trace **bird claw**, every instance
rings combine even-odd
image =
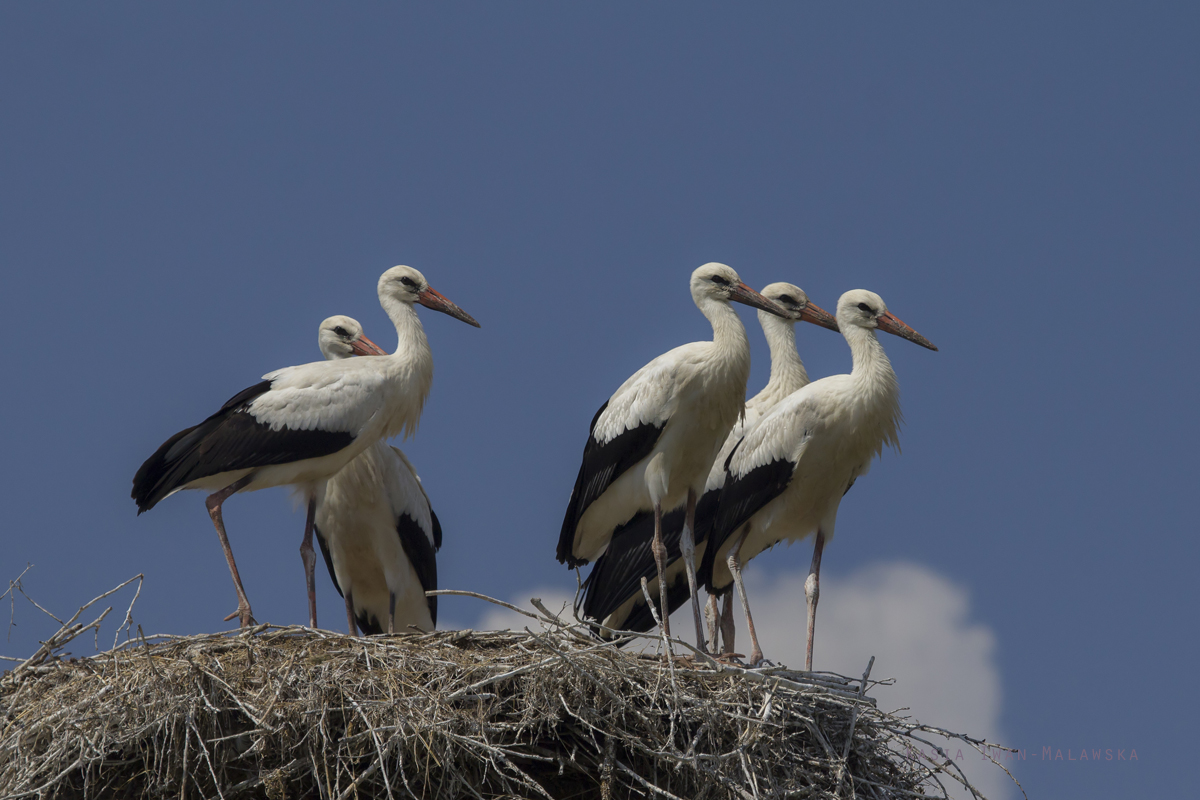
[[[719,662],[724,663],[740,665],[743,665],[742,659],[744,654],[732,653],[721,653],[712,657]]]
[[[767,659],[760,654],[759,654],[758,658],[750,663],[747,668],[750,669],[761,669],[769,666],[772,667],[778,666],[774,662]]]
[[[224,617],[224,621],[229,621],[237,617],[241,628],[246,628],[257,624],[248,605],[244,608],[240,607],[230,614]]]

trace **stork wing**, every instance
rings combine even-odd
[[[603,441],[599,440],[595,432],[609,405],[605,403],[594,417],[579,472],[562,525],[557,553],[558,560],[573,567],[588,563],[574,556],[573,549],[576,526],[586,510],[621,474],[650,454],[658,440],[665,424],[641,423]]]
[[[271,394],[272,384],[268,379],[240,392],[224,404],[220,410],[198,425],[181,431],[170,438],[143,463],[134,477],[132,495],[138,506],[139,514],[150,509],[163,498],[191,481],[230,471],[268,466],[328,455],[348,447],[355,439],[352,433],[336,430],[279,428],[260,422],[250,409],[265,396]]]
[[[720,496],[707,548],[697,576],[709,592],[714,591],[712,580],[714,561],[723,544],[750,518],[786,489],[813,433],[822,425],[817,406],[802,389],[790,396],[752,426],[730,454],[725,464],[726,478]]]
[[[413,517],[406,513],[398,518],[396,528],[403,550],[413,566],[423,590],[427,592],[437,590],[437,570],[435,549],[430,537]],[[437,596],[426,597],[432,621],[436,627],[437,615]]]
[[[378,360],[370,358],[355,358],[336,361],[324,361],[284,368],[267,374],[264,379],[270,381],[271,390],[253,400],[247,407],[256,420],[275,429],[282,428],[347,432],[356,436],[384,406],[384,393],[377,391],[386,378],[378,369]]]
[[[330,576],[332,582],[339,595],[344,597],[344,593],[337,578],[335,568],[332,560],[332,556],[325,537],[321,532],[318,526],[314,524],[314,533],[316,537]]]
[[[655,359],[631,376],[599,410],[593,419],[579,474],[564,518],[557,554],[558,560],[573,567],[588,563],[573,554],[574,535],[579,521],[590,505],[622,474],[650,454],[678,405],[679,392],[694,372],[693,365],[712,347],[711,343],[699,342],[678,347]]]
[[[405,454],[398,447],[390,446],[400,460],[402,468],[406,469],[414,480],[415,486],[420,492],[428,511],[430,519],[433,546],[435,551],[439,551],[442,544],[442,530],[438,519],[433,509],[427,493],[419,476]]]
[[[628,522],[616,529],[606,552],[598,559],[587,580],[581,606],[583,616],[603,621],[632,598],[641,596],[641,579],[651,580],[657,577],[657,569],[651,548],[654,531],[653,512],[639,512]],[[662,515],[662,534],[667,553],[667,570],[681,558],[680,542],[685,519],[685,505]],[[694,540],[697,547],[706,541],[713,523],[719,492],[706,492],[699,500],[696,507]],[[655,624],[647,608],[635,606],[626,620],[613,620],[615,627],[626,630],[647,631]],[[669,587],[669,607],[672,612],[688,600],[690,591],[675,592],[678,579]]]

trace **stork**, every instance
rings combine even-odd
[[[339,360],[361,355],[388,355],[386,351],[365,336],[361,324],[353,318],[342,315],[336,315],[323,320],[319,327],[318,336],[318,343],[320,351],[326,360]]]
[[[134,478],[132,496],[141,514],[182,488],[210,491],[205,502],[224,551],[238,597],[238,609],[225,619],[238,618],[242,628],[253,624],[253,616],[228,541],[222,517],[222,503],[235,493],[292,484],[307,498],[307,515],[301,553],[306,568],[311,626],[316,627],[314,552],[312,545],[316,485],[336,473],[375,441],[415,431],[432,379],[432,355],[414,304],[418,303],[479,327],[471,316],[430,287],[422,274],[409,266],[396,266],[383,273],[378,282],[378,297],[398,332],[398,345],[393,355],[311,363],[268,372],[261,382],[238,393],[209,418],[172,436],[142,464]]]
[[[314,533],[335,586],[345,601],[349,634],[355,635],[360,628],[365,634],[392,633],[414,626],[427,632],[436,626],[437,597],[426,597],[425,592],[437,589],[436,554],[443,540],[440,524],[413,466],[400,449],[378,440],[317,489]],[[328,361],[363,354],[357,344],[366,340],[360,324],[352,318],[337,315],[322,322],[319,331],[320,350]]]
[[[752,643],[751,666],[763,662],[741,574],[741,564],[780,541],[797,541],[815,532],[814,555],[805,587],[808,616],[805,669],[811,670],[816,607],[819,595],[819,571],[824,543],[832,538],[840,500],[886,444],[898,450],[898,430],[902,420],[896,376],[876,334],[876,329],[897,335],[934,351],[937,347],[889,312],[880,296],[865,290],[853,290],[842,295],[837,306],[837,322],[850,347],[853,359],[852,373],[819,379],[789,396],[750,428],[728,458],[726,479],[699,574],[710,595],[728,591],[731,582],[736,585]]]
[[[744,327],[729,301],[738,301],[783,317],[788,312],[745,285],[730,266],[710,262],[693,271],[690,281],[692,299],[713,326],[713,340],[682,345],[651,361],[622,384],[593,417],[578,476],[564,517],[556,558],[573,568],[598,558],[607,547],[615,529],[641,511],[653,511],[655,533],[652,548],[660,583],[663,612],[668,609],[667,585],[662,579],[667,554],[661,535],[662,508],[670,509],[686,501],[684,542],[690,543],[695,503],[704,486],[708,471],[729,431],[742,414],[750,364],[749,345]],[[703,646],[698,605],[695,610],[698,643]],[[690,585],[695,585],[694,569],[688,571]],[[664,617],[664,633],[670,632]]]
[[[760,392],[746,402],[744,417],[733,426],[709,471],[703,494],[696,504],[693,563],[702,556],[725,475],[724,463],[745,430],[786,396],[810,382],[795,345],[795,323],[801,320],[837,330],[835,317],[809,301],[805,292],[793,284],[781,282],[768,285],[760,294],[784,308],[788,315],[784,319],[761,310],[756,313],[771,352],[770,380]],[[614,532],[609,548],[596,562],[588,578],[579,604],[583,617],[596,619],[604,629],[646,631],[655,624],[643,599],[639,581],[646,577],[652,592],[657,590],[656,567],[651,549],[654,530],[653,515],[641,511]],[[691,588],[682,581],[686,570],[679,551],[686,509],[678,507],[662,515],[663,538],[668,554],[666,573],[670,614],[685,602]],[[727,598],[725,636],[728,650],[732,645],[731,606]],[[715,647],[715,596],[711,596],[709,642]]]

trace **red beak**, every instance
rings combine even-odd
[[[808,302],[805,307],[801,312],[800,319],[835,331],[840,330],[835,317],[815,304]]]
[[[417,295],[417,302],[426,307],[447,314],[475,327],[480,327],[478,322],[455,304],[433,289],[428,287]]]
[[[926,348],[937,352],[938,348],[908,325],[897,318],[889,312],[885,312],[877,318],[878,327],[882,330],[907,339]]]
[[[775,315],[786,319],[790,317],[789,312],[781,306],[752,289],[741,281],[731,288],[730,299],[768,312]]]
[[[362,335],[351,344],[351,350],[354,355],[363,356],[374,356],[387,355],[389,354],[364,335]]]

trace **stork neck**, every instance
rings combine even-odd
[[[423,407],[432,383],[433,367],[432,355],[421,322],[413,305],[387,297],[380,297],[381,304],[395,325],[398,337],[397,347],[392,355],[376,357],[372,361],[378,361],[389,379],[386,383],[384,406],[385,412],[380,418],[381,437],[386,439],[400,434],[411,435],[417,428]]]
[[[858,382],[893,396],[898,396],[898,386],[895,374],[883,347],[878,340],[875,330],[853,325],[845,325],[843,329],[845,337],[851,348],[853,363],[851,377]]]
[[[713,328],[713,341],[718,350],[749,354],[749,344],[745,329],[740,319],[729,303],[705,298],[698,305],[701,311],[710,322]]]
[[[795,322],[783,319],[760,309],[757,314],[770,350],[771,362],[770,377],[768,383],[759,396],[767,396],[777,401],[808,384],[810,380],[795,345]]]
[[[381,298],[381,304],[395,326],[398,337],[398,343],[392,357],[408,358],[414,355],[428,353],[428,342],[421,322],[414,306],[389,297]]]

